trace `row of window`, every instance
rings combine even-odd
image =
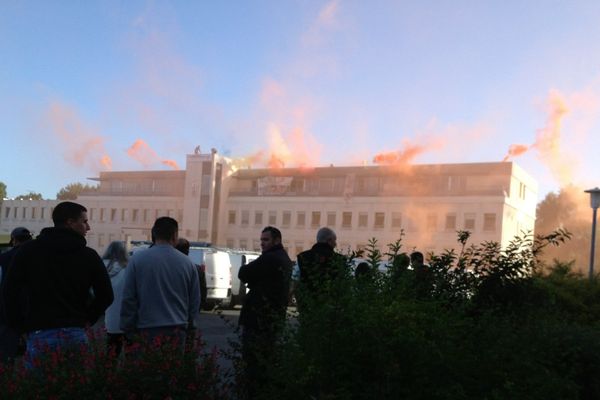
[[[20,219],[43,220],[50,220],[53,211],[53,207],[4,207],[4,219]]]
[[[151,223],[157,218],[161,216],[169,216],[182,222],[183,216],[183,210],[165,209],[132,209],[110,208],[90,208],[88,211],[88,220],[91,222],[120,222],[143,223]],[[4,207],[4,219],[39,220],[50,220],[54,207]]]
[[[408,231],[415,231],[424,230],[433,232],[440,230],[438,214],[433,213],[426,214],[424,222],[407,216],[403,219],[402,212],[376,212],[372,213],[364,212],[354,213],[350,211],[337,212],[333,211],[328,212],[314,211],[309,212],[297,211],[292,222],[292,211],[264,211],[258,210],[253,213],[252,223],[256,226],[271,225],[286,228],[292,227],[301,228],[307,227],[316,228],[323,226],[346,228],[366,228],[383,229],[388,228],[394,230],[404,229]],[[460,225],[457,213],[447,213],[444,217],[444,230],[452,231],[458,229],[463,229],[473,231],[477,229],[476,223],[477,217],[476,213],[463,213]],[[228,225],[246,227],[250,225],[250,210],[228,210]],[[483,220],[482,231],[496,232],[496,213],[483,213]]]
[[[90,222],[119,222],[142,223],[152,223],[159,217],[164,216],[168,216],[182,222],[183,217],[183,210],[165,209],[129,209],[107,208],[90,208],[88,211],[88,218]]]

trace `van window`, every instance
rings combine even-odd
[[[190,258],[194,263],[195,264],[199,265],[204,264],[205,255],[205,251],[202,249],[194,248],[190,248],[189,255]]]

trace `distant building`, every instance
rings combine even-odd
[[[192,154],[187,156],[186,169],[181,171],[141,171],[101,172],[98,178],[99,190],[82,194],[77,201],[88,207],[88,215],[92,229],[88,234],[88,244],[101,252],[113,240],[150,240],[150,227],[158,216],[168,215],[180,221],[180,235],[191,240],[208,241],[220,246],[258,250],[260,231],[265,225],[275,225],[282,230],[285,245],[292,257],[314,244],[316,230],[322,226],[329,226],[338,232],[338,245],[342,250],[363,248],[371,237],[376,237],[382,248],[399,238],[401,229],[405,231],[404,248],[408,252],[415,248],[426,252],[457,248],[456,230],[468,230],[472,232],[471,242],[498,241],[504,246],[520,231],[533,231],[537,198],[537,183],[513,162],[418,165],[405,167],[383,166],[256,169],[237,169],[233,161],[214,152],[207,154]],[[36,232],[51,224],[51,212],[57,200],[9,200],[3,202],[0,212],[0,232],[7,233],[17,226],[25,226]]]

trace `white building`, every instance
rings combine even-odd
[[[286,247],[292,257],[313,245],[317,228],[328,225],[338,233],[338,246],[343,250],[364,247],[371,237],[376,237],[381,248],[399,238],[401,229],[405,231],[404,250],[438,251],[457,247],[456,230],[472,231],[472,243],[493,240],[505,245],[520,231],[533,231],[537,198],[537,183],[513,162],[419,165],[404,167],[385,166],[258,169],[236,169],[232,161],[213,152],[187,155],[186,169],[181,171],[133,171],[100,173],[98,191],[81,195],[77,201],[87,207],[92,230],[88,234],[88,244],[101,252],[112,240],[134,240],[149,239],[152,223],[158,216],[169,215],[180,222],[180,235],[194,241],[207,241],[220,246],[258,250],[260,231],[265,225],[274,225],[281,229]],[[29,201],[5,200],[0,211],[0,232],[9,233],[15,226],[25,226],[36,232],[51,224],[51,212],[57,200]]]

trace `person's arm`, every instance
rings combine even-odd
[[[9,326],[17,330],[22,330],[24,321],[23,311],[27,300],[24,288],[27,264],[26,260],[27,258],[23,252],[17,252],[14,256],[9,266],[5,270],[6,274],[3,278],[2,287],[2,296],[3,304],[6,320]]]
[[[90,261],[93,265],[92,278],[92,286],[94,297],[88,308],[88,322],[93,325],[97,320],[112,303],[114,299],[114,294],[108,273],[103,262],[97,254],[94,251]]]
[[[198,271],[195,265],[192,264],[192,276],[191,278],[188,303],[189,304],[188,311],[188,323],[189,327],[194,327],[194,321],[199,311],[200,306],[201,302],[201,294],[199,280]]]
[[[246,283],[251,286],[254,282],[259,281],[268,273],[268,266],[269,264],[266,256],[263,254],[256,259],[245,265],[241,266],[238,273],[238,277],[242,282]]]
[[[125,281],[123,290],[120,319],[120,327],[125,334],[134,332],[137,324],[138,302],[135,265],[134,258],[131,258],[126,269]]]

